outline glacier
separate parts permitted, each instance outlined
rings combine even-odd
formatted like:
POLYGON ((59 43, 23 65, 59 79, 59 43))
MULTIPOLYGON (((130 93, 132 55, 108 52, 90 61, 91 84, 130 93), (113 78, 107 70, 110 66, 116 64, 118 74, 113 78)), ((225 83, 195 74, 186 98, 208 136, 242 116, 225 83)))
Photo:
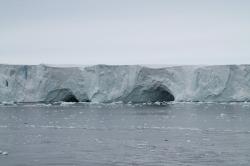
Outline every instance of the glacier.
POLYGON ((250 101, 250 65, 234 65, 198 66, 170 66, 157 68, 138 65, 100 65, 77 67, 63 67, 44 65, 8 65, 2 64, 0 67, 0 102, 55 102, 59 101, 72 102, 97 102, 104 103, 121 101, 125 103, 137 103, 152 102, 175 101, 182 102, 186 101, 201 102, 233 102, 250 101))

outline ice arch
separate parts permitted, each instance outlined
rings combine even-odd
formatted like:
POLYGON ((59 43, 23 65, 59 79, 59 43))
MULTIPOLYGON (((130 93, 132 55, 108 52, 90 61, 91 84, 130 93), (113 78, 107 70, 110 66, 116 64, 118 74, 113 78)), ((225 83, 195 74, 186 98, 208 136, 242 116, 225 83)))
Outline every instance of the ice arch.
POLYGON ((48 102, 56 102, 60 101, 69 102, 77 102, 79 101, 70 89, 55 89, 57 90, 50 91, 45 98, 45 101, 48 102))
POLYGON ((153 84, 155 85, 147 86, 143 86, 141 85, 134 88, 125 99, 124 102, 142 103, 147 102, 154 102, 158 101, 161 102, 165 101, 166 102, 175 100, 174 96, 166 86, 160 84, 153 84))

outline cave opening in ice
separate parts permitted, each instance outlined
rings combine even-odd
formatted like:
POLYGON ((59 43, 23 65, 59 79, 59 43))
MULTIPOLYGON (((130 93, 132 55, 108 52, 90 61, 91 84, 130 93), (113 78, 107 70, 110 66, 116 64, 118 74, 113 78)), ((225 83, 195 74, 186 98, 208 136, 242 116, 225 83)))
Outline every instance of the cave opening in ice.
POLYGON ((125 98, 125 102, 141 103, 148 102, 165 102, 174 101, 175 99, 174 95, 171 92, 166 86, 162 85, 154 84, 156 85, 148 86, 138 86, 132 90, 132 92, 125 98))
POLYGON ((77 98, 70 89, 55 89, 57 90, 50 91, 45 98, 45 101, 48 102, 56 102, 60 101, 67 102, 79 102, 79 100, 77 98))

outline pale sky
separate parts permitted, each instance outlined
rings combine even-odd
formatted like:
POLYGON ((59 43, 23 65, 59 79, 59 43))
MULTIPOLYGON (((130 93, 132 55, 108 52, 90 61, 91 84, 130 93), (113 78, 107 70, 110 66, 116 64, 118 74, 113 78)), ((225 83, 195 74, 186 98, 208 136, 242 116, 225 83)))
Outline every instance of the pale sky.
POLYGON ((179 65, 186 64, 250 64, 250 0, 0 0, 0 63, 19 64, 122 64, 175 64, 179 65))

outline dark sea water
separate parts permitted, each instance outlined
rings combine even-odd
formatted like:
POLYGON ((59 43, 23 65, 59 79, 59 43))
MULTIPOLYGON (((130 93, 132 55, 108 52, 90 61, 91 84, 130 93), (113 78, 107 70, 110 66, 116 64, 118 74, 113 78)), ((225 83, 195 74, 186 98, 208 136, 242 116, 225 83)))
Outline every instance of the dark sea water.
POLYGON ((219 166, 250 166, 250 103, 172 103, 163 105, 134 105, 112 104, 70 104, 54 105, 34 104, 0 105, 0 151, 9 153, 6 155, 0 153, 0 166, 110 166, 180 166, 200 166, 204 165, 219 166))

